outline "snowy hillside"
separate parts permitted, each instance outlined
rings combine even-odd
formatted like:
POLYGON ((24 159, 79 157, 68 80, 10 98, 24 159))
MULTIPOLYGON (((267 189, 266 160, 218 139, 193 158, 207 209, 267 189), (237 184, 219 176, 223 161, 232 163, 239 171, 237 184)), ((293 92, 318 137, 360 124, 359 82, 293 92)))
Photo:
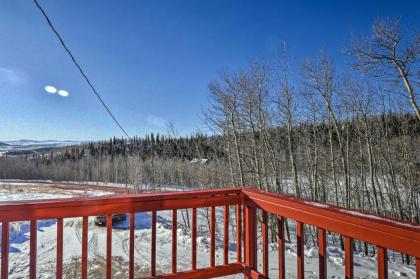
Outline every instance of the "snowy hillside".
POLYGON ((12 146, 61 146, 79 144, 82 142, 78 141, 72 141, 68 140, 64 141, 50 140, 31 140, 21 139, 23 140, 11 141, 2 141, 2 143, 12 146))
POLYGON ((55 148, 73 145, 81 144, 81 141, 67 141, 45 140, 41 141, 33 140, 19 140, 17 141, 4 141, 0 142, 0 156, 8 155, 9 156, 18 156, 33 155, 47 152, 48 151, 53 148, 55 148))

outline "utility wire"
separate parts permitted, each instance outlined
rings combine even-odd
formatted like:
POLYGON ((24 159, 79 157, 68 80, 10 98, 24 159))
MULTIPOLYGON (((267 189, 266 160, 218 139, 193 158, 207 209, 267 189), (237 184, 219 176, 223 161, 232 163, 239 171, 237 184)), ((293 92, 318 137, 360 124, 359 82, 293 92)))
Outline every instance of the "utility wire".
POLYGON ((110 109, 103 100, 102 98, 95 88, 92 83, 87 76, 80 65, 76 60, 75 58, 65 43, 61 36, 53 25, 47 14, 38 2, 38 0, 33 0, 36 6, 40 11, 43 15, 49 26, 59 40, 62 46, 70 57, 75 66, 76 66, 85 80, 88 84, 94 94, 98 99, 102 105, 116 124, 118 126, 128 139, 130 138, 128 134, 116 118, 110 109))

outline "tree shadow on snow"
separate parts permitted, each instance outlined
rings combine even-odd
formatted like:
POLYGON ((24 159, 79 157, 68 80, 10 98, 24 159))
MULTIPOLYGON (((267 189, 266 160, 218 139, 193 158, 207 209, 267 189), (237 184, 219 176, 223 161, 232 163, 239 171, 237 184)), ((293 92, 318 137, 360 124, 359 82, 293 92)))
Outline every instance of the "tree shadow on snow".
MULTIPOLYGON (((29 236, 30 228, 30 222, 12 222, 9 226, 9 253, 17 253, 22 252, 18 248, 14 247, 13 248, 13 244, 21 244, 26 242, 30 240, 30 234, 29 236)), ((52 226, 56 224, 56 219, 52 219, 48 220, 37 220, 37 231, 43 232, 45 228, 52 226)), ((0 240, 1 238, 1 230, 0 232, 0 240)))

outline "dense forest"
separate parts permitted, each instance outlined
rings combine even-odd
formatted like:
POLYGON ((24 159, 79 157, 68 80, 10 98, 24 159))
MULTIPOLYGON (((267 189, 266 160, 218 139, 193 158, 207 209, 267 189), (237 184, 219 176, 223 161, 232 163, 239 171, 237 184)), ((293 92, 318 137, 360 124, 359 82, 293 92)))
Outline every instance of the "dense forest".
MULTIPOLYGON (((232 138, 225 135, 211 136, 199 134, 188 137, 173 137, 169 135, 151 134, 143 138, 134 138, 129 140, 114 138, 107 141, 93 142, 64 148, 47 154, 27 157, 5 157, 0 159, 0 178, 42 179, 128 183, 134 185, 140 190, 147 184, 152 185, 162 184, 185 185, 207 188, 252 185, 271 191, 296 194, 300 196, 333 204, 346 205, 346 201, 344 173, 339 166, 333 165, 330 160, 332 156, 336 165, 340 154, 338 139, 333 128, 325 123, 299 123, 292 127, 294 137, 293 150, 294 167, 291 163, 291 152, 288 145, 288 130, 286 126, 270 127, 258 133, 242 132, 238 134, 239 159, 240 165, 236 159, 236 147, 232 138)), ((418 201, 419 193, 419 158, 410 156, 419 154, 419 145, 420 126, 414 115, 389 113, 370 117, 364 120, 356 118, 341 124, 346 126, 346 150, 351 193, 349 206, 416 222, 419 222, 418 201), (369 152, 365 134, 360 131, 362 123, 374 131, 369 133, 372 143, 369 152), (374 173, 370 176, 370 166, 374 173)))
POLYGON ((252 185, 266 190, 290 194, 332 204, 355 208, 413 222, 420 223, 420 116, 415 94, 420 87, 420 36, 404 29, 398 20, 378 20, 373 25, 368 37, 354 37, 345 52, 350 62, 339 68, 324 50, 298 64, 291 56, 286 44, 280 47, 277 56, 269 61, 259 60, 242 71, 222 73, 220 78, 209 83, 210 105, 204 116, 207 132, 185 137, 178 136, 173 125, 169 125, 166 135, 155 134, 127 139, 116 138, 58 149, 46 154, 23 157, 0 157, 0 178, 42 179, 128 183, 140 190, 146 185, 170 184, 195 186, 206 188, 252 185))

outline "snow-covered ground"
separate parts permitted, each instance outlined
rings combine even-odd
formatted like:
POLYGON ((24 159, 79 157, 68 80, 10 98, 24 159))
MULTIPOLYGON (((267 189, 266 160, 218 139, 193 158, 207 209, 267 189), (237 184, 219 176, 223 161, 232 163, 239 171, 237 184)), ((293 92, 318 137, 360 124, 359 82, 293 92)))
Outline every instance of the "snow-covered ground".
MULTIPOLYGON (((15 222, 10 224, 10 239, 9 278, 27 278, 29 273, 29 222, 15 222)), ((55 278, 56 240, 56 220, 40 220, 38 224, 38 240, 37 261, 38 278, 55 278)), ((64 222, 64 278, 80 278, 81 234, 82 222, 81 218, 66 218, 64 222)), ((150 269, 151 221, 149 212, 136 213, 135 252, 136 276, 148 276, 150 269)), ((158 273, 169 273, 171 269, 172 225, 172 211, 159 211, 158 215, 157 232, 157 267, 158 273)), ((88 246, 89 260, 89 278, 104 278, 106 229, 102 227, 95 226, 93 221, 94 217, 89 218, 89 242, 88 246)), ((115 224, 112 237, 113 273, 113 278, 128 278, 128 242, 129 236, 128 217, 126 221, 115 224)), ((187 225, 187 211, 178 210, 178 239, 177 243, 178 265, 178 270, 189 270, 191 265, 191 235, 187 225)), ((33 185, 28 185, 28 191, 18 191, 12 187, 0 189, 0 201, 9 200, 56 198, 71 197, 82 193, 69 191, 55 192, 37 192, 33 185)), ((208 211, 204 208, 198 210, 198 216, 197 263, 199 268, 208 266, 210 257, 209 248, 208 211)), ((344 254, 331 234, 328 238, 329 243, 328 252, 328 270, 329 278, 344 278, 344 254)), ((355 278, 377 278, 375 257, 367 257, 360 254, 354 254, 355 278)), ((287 278, 296 278, 296 244, 294 222, 290 221, 291 243, 286 243, 286 262, 287 278)), ((317 278, 318 262, 318 253, 316 248, 309 245, 305 250, 305 278, 317 278)), ((389 262, 389 278, 415 278, 415 267, 389 262)), ((216 263, 222 265, 223 257, 223 208, 217 208, 217 240, 216 263)), ((234 209, 232 206, 230 235, 229 258, 231 262, 236 261, 235 229, 234 209)), ((269 244, 270 256, 270 278, 277 278, 277 244, 269 244)), ((98 195, 109 194, 106 190, 82 194, 98 195)), ((259 261, 262 257, 262 252, 259 248, 259 261)), ((258 268, 262 270, 261 261, 258 268)), ((192 218, 190 210, 188 217, 192 218)))
POLYGON ((61 191, 56 190, 46 191, 48 192, 42 191, 41 192, 35 187, 33 187, 23 190, 20 188, 16 189, 12 187, 10 189, 0 188, 0 202, 5 201, 31 200, 47 199, 66 198, 70 198, 76 196, 96 196, 114 194, 108 191, 82 190, 59 190, 61 191))

